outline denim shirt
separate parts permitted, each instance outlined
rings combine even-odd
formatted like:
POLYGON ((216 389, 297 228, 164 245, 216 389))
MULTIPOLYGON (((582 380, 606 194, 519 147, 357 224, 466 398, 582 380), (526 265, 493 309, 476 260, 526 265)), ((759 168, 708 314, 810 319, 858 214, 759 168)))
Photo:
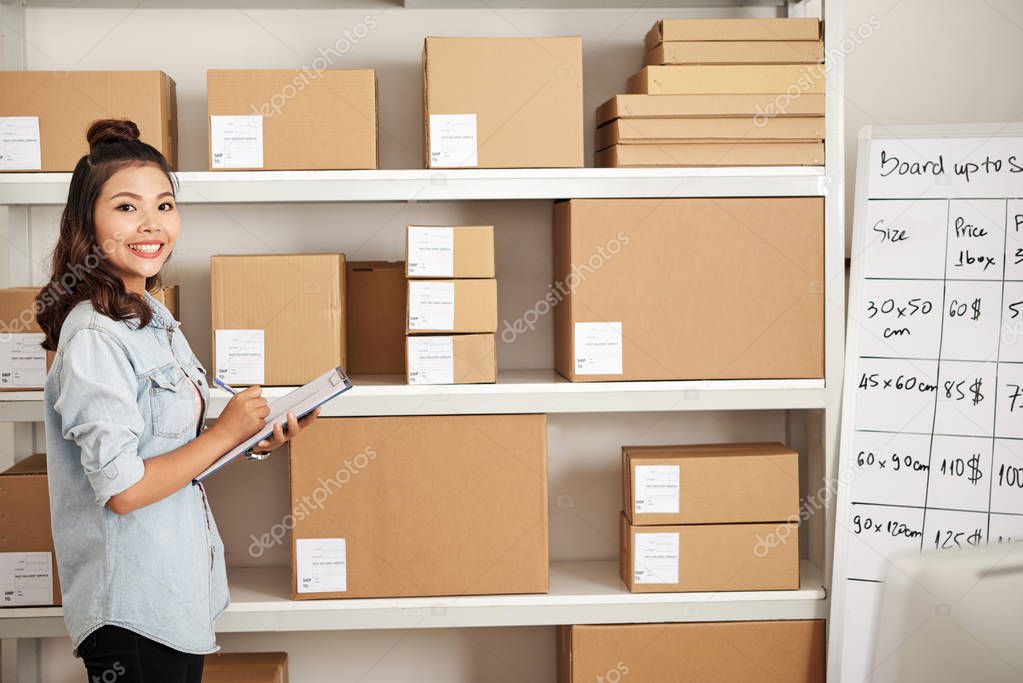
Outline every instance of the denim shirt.
POLYGON ((205 655, 217 651, 213 622, 229 604, 223 546, 202 485, 189 483, 164 499, 121 516, 105 507, 109 499, 140 481, 145 460, 179 448, 197 436, 192 379, 201 391, 204 419, 210 395, 204 371, 168 309, 146 293, 154 317, 148 326, 140 327, 138 319, 116 321, 96 311, 88 300, 73 307, 62 327, 55 359, 44 386, 48 479, 53 537, 66 626, 75 652, 86 636, 103 625, 117 625, 183 652, 205 655))

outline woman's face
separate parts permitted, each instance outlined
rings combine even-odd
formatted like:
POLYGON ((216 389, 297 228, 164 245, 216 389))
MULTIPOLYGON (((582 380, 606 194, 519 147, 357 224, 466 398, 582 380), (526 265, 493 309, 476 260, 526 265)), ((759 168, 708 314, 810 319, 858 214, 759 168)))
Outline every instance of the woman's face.
POLYGON ((94 207, 94 220, 97 242, 113 271, 123 279, 127 290, 141 294, 145 289, 146 279, 159 273, 174 247, 180 228, 179 216, 169 179, 159 167, 151 164, 127 166, 115 172, 106 182, 94 207))

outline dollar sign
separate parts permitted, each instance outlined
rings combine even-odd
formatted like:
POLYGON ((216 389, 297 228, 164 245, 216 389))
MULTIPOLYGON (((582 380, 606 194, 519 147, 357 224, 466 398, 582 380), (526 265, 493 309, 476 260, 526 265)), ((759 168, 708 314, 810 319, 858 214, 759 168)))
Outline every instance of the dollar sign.
POLYGON ((969 480, 971 484, 976 485, 978 481, 982 478, 982 474, 979 468, 979 454, 975 454, 968 460, 969 474, 969 480))
POLYGON ((971 320, 975 321, 979 319, 980 313, 980 298, 975 298, 972 303, 971 306, 973 312, 972 315, 971 320))
POLYGON ((984 397, 980 390, 982 383, 982 378, 978 378, 970 385, 970 389, 973 397, 972 401, 973 405, 977 405, 984 397))

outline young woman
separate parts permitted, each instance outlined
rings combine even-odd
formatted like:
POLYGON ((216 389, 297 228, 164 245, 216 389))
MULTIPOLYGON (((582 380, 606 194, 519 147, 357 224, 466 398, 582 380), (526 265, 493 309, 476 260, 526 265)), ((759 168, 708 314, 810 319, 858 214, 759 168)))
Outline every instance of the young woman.
MULTIPOLYGON (((217 651, 213 622, 229 603, 222 543, 201 484, 191 483, 210 463, 261 428, 269 411, 259 387, 250 387, 232 397, 213 427, 203 427, 209 394, 205 373, 169 310, 148 293, 160 283, 160 270, 172 253, 180 232, 173 179, 163 154, 140 140, 137 126, 129 121, 104 120, 93 123, 87 134, 90 150, 75 166, 48 283, 36 298, 37 319, 46 336, 44 347, 56 353, 44 390, 48 474, 53 533, 65 621, 77 656, 82 658, 91 680, 200 682, 205 654, 217 651)), ((289 413, 287 435, 276 425, 272 439, 261 441, 253 451, 263 454, 282 445, 316 417, 318 410, 299 422, 289 413)))

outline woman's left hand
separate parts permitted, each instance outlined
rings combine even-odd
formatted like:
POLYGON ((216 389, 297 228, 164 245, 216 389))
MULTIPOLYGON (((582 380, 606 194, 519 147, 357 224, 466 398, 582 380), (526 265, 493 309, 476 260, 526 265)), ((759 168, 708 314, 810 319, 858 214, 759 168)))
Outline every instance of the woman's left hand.
POLYGON ((268 453, 283 445, 298 435, 300 431, 313 422, 319 414, 321 408, 316 408, 314 411, 300 420, 296 419, 294 413, 290 412, 287 415, 287 434, 285 434, 282 423, 275 423, 272 437, 258 442, 252 449, 253 454, 262 455, 268 453))

